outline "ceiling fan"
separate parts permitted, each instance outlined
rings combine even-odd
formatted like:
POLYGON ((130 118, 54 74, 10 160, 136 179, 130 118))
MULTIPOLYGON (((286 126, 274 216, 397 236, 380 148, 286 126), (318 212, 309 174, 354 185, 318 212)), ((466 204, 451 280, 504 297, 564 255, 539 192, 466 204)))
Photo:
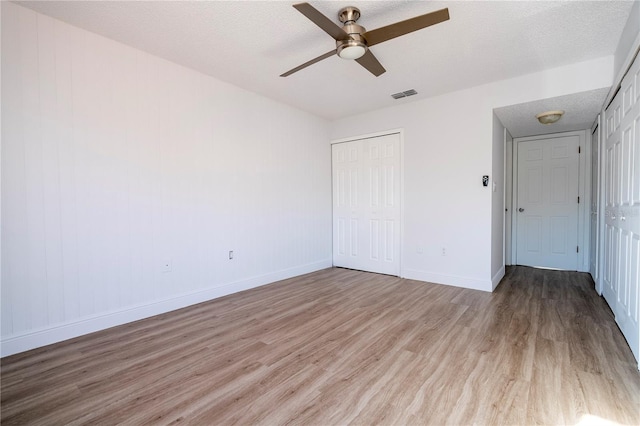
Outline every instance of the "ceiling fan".
POLYGON ((342 8, 338 13, 338 18, 344 25, 340 27, 308 3, 293 4, 295 8, 328 34, 336 40, 336 49, 319 56, 282 74, 281 77, 286 77, 313 64, 336 54, 344 59, 353 59, 377 77, 386 71, 370 50, 369 47, 429 26, 437 24, 449 19, 448 7, 443 9, 405 20, 369 31, 356 23, 360 16, 360 10, 352 6, 342 8))

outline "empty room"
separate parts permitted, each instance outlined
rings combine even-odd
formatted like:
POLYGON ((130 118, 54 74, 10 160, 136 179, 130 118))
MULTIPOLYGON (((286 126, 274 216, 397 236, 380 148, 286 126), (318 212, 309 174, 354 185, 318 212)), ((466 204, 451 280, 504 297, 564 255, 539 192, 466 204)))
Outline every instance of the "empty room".
POLYGON ((10 425, 116 424, 273 425, 419 425, 640 424, 640 1, 599 1, 52 1, 1 1, 0 290, 0 423, 10 425))

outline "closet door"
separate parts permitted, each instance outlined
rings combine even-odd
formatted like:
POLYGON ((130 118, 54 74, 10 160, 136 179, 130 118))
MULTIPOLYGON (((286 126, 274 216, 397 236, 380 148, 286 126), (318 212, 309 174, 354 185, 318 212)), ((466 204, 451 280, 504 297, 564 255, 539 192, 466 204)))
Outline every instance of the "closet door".
POLYGON ((335 266, 393 275, 400 275, 400 225, 401 221, 400 208, 400 137, 398 133, 378 137, 356 140, 332 145, 333 203, 333 262, 335 266))
POLYGON ((640 61, 636 60, 623 80, 621 88, 611 104, 605 112, 606 125, 605 160, 605 173, 606 185, 604 288, 603 294, 615 314, 615 319, 635 355, 636 359, 640 359, 640 329, 639 325, 640 285, 639 273, 640 265, 640 87, 640 61))

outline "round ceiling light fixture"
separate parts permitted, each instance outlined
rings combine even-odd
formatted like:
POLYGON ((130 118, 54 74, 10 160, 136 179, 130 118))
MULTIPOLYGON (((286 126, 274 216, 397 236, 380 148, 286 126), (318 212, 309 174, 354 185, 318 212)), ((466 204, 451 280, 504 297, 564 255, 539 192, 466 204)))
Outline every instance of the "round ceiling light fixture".
POLYGON ((565 111, 561 110, 552 110, 554 111, 549 111, 541 113, 536 115, 537 120, 542 124, 548 125, 552 124, 556 122, 561 118, 565 111))
POLYGON ((367 47, 364 43, 358 40, 348 40, 340 42, 337 48, 337 52, 340 58, 347 59, 357 59, 363 56, 366 52, 367 47))

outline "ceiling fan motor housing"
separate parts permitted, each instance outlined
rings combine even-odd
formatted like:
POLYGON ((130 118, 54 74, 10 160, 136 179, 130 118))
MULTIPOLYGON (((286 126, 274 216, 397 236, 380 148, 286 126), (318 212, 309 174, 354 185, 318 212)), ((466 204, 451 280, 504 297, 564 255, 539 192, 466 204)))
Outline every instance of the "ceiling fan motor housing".
POLYGON ((356 59, 364 55, 367 49, 367 43, 365 38, 363 35, 366 31, 366 29, 356 23, 360 16, 360 12, 358 8, 351 6, 340 9, 338 14, 339 20, 345 25, 341 28, 350 36, 350 39, 342 40, 336 40, 337 55, 344 59, 356 59))
MULTIPOLYGON (((337 52, 340 57, 345 58, 344 53, 341 56, 341 52, 345 49, 350 48, 360 48, 357 50, 362 50, 362 55, 367 49, 367 43, 365 38, 362 34, 367 30, 363 27, 354 23, 350 23, 342 27, 343 29, 351 38, 346 40, 336 40, 336 44, 337 52)), ((345 57, 348 59, 352 59, 354 58, 345 57)))

